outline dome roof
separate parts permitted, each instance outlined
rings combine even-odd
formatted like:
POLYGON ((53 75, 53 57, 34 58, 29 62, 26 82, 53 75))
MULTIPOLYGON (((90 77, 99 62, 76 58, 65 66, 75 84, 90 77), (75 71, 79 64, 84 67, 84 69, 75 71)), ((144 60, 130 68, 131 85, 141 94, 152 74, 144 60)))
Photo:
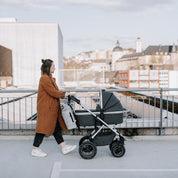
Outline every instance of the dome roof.
POLYGON ((119 40, 117 40, 116 46, 117 47, 113 48, 113 51, 117 52, 118 51, 123 51, 123 47, 122 49, 120 46, 119 40))

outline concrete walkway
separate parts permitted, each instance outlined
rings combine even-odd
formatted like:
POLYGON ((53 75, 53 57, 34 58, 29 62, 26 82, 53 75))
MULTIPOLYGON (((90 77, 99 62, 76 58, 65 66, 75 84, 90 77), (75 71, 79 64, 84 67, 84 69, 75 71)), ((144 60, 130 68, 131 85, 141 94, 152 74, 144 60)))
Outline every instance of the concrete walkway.
POLYGON ((68 155, 63 155, 60 148, 52 137, 46 138, 41 146, 42 150, 48 153, 47 158, 41 158, 31 157, 31 153, 33 138, 33 136, 0 136, 0 177, 5 178, 77 178, 104 178, 102 177, 123 178, 178 178, 178 136, 148 136, 128 138, 129 139, 125 142, 126 154, 121 158, 116 158, 112 156, 108 146, 101 147, 97 147, 97 155, 91 160, 85 160, 81 158, 78 152, 78 143, 81 136, 64 136, 66 143, 71 144, 77 144, 77 149, 68 155))

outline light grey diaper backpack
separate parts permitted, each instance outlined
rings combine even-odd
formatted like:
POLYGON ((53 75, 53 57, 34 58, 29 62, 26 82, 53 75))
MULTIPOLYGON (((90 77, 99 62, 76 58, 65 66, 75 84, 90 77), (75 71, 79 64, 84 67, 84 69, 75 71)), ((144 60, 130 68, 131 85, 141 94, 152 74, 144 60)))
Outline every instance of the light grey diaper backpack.
POLYGON ((68 130, 72 129, 77 128, 76 124, 76 120, 74 116, 73 111, 70 105, 66 103, 62 103, 64 104, 61 104, 62 114, 62 116, 67 127, 67 129, 70 129, 68 130))

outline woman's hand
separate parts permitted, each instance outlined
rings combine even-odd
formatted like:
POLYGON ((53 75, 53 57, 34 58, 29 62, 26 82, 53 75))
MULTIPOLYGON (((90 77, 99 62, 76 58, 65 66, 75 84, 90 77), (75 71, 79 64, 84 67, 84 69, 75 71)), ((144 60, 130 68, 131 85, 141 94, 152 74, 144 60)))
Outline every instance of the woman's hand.
POLYGON ((61 98, 63 99, 65 96, 66 92, 61 92, 61 98))

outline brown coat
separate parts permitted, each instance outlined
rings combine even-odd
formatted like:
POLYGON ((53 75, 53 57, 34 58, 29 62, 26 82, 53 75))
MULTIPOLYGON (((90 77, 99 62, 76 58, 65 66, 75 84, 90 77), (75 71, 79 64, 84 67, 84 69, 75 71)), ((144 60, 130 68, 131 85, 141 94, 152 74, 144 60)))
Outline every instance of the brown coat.
POLYGON ((58 118, 60 126, 62 130, 66 130, 67 128, 62 117, 61 112, 60 102, 59 98, 63 98, 63 92, 59 90, 55 82, 55 78, 52 78, 52 76, 47 76, 49 75, 45 74, 41 76, 39 84, 37 100, 37 116, 36 133, 40 133, 49 135, 53 133, 55 129, 56 123, 58 118))

